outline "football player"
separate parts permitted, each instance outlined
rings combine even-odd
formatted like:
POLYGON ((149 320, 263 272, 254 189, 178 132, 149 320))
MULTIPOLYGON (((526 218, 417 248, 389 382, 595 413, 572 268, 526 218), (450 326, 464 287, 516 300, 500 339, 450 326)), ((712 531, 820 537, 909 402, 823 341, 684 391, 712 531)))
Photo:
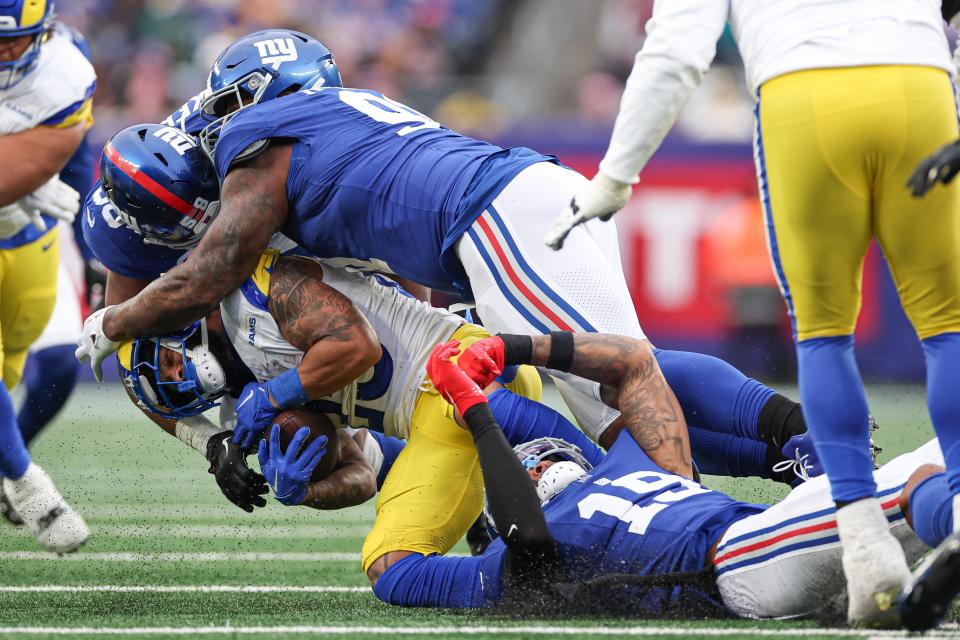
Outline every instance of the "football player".
POLYGON ((79 195, 57 177, 81 143, 91 123, 91 98, 95 85, 95 71, 66 30, 54 28, 53 5, 47 0, 12 0, 0 7, 0 157, 7 159, 0 180, 0 329, 2 333, 2 387, 0 393, 0 470, 3 489, 11 505, 46 549, 63 553, 73 551, 85 541, 89 532, 81 517, 69 507, 44 471, 31 461, 18 427, 8 392, 20 381, 29 346, 42 332, 52 312, 57 295, 57 272, 60 249, 57 219, 72 221, 79 204, 79 195))
MULTIPOLYGON (((823 609, 836 593, 842 571, 834 508, 826 476, 805 482, 776 505, 746 504, 696 483, 689 463, 674 473, 655 463, 645 451, 666 449, 668 457, 682 462, 688 442, 683 423, 675 419, 652 420, 637 396, 648 370, 636 340, 618 335, 553 333, 542 337, 504 335, 482 340, 463 351, 455 341, 435 348, 427 367, 435 388, 455 405, 477 447, 492 517, 502 537, 477 558, 451 558, 408 551, 388 555, 368 573, 377 598, 401 606, 482 607, 499 604, 512 588, 528 598, 531 590, 549 591, 550 597, 538 601, 602 613, 607 603, 578 597, 578 588, 594 588, 603 577, 620 576, 615 587, 628 593, 632 612, 671 607, 681 597, 716 603, 735 615, 758 618, 808 615, 823 609), (606 456, 592 466, 572 447, 556 442, 516 448, 521 464, 493 417, 481 388, 507 365, 547 363, 603 383, 623 414, 625 427, 606 456), (693 578, 683 590, 671 582, 664 588, 629 592, 630 577, 662 574, 693 578), (556 589, 555 582, 564 582, 574 589, 556 589), (450 360, 459 354, 459 367, 450 360)), ((887 526, 914 560, 948 533, 940 516, 951 501, 936 440, 895 459, 876 472, 887 526)))
MULTIPOLYGON (((361 426, 409 441, 393 462, 374 463, 368 472, 355 453, 348 468, 339 467, 337 477, 309 484, 312 468, 320 460, 320 445, 312 444, 297 457, 303 435, 280 451, 278 426, 260 446, 261 466, 281 503, 327 509, 351 506, 367 500, 375 489, 372 477, 390 471, 379 485, 376 522, 364 545, 362 559, 365 571, 378 559, 411 547, 424 554, 446 553, 481 513, 483 492, 476 459, 460 440, 469 436, 453 422, 452 406, 424 383, 427 354, 435 344, 452 338, 469 344, 488 335, 483 329, 413 298, 380 276, 369 277, 303 256, 285 255, 273 248, 265 252, 253 276, 223 300, 220 306, 221 331, 210 318, 178 334, 126 342, 118 352, 124 380, 146 409, 167 417, 182 418, 209 409, 226 390, 239 397, 235 406, 240 424, 257 423, 255 430, 237 428, 243 445, 254 443, 282 410, 304 406, 326 413, 345 426, 361 426), (258 396, 269 396, 274 402, 258 402, 258 396)), ((533 436, 561 436, 579 443, 591 461, 602 457, 601 450, 555 412, 531 400, 540 396, 539 378, 531 368, 522 366, 507 385, 527 398, 503 390, 493 379, 487 386, 492 408, 517 444, 533 436)), ((715 446, 716 434, 703 447, 715 446)), ((784 441, 800 434, 783 433, 784 441)))
MULTIPOLYGON (((202 143, 214 158, 222 181, 221 212, 190 257, 133 298, 90 318, 77 353, 99 371, 99 362, 115 349, 116 340, 163 333, 183 326, 207 314, 255 268, 259 255, 274 233, 281 230, 310 254, 343 263, 396 274, 434 288, 459 292, 476 300, 480 317, 489 329, 537 333, 557 329, 584 331, 606 330, 643 338, 622 274, 615 228, 598 224, 576 231, 577 251, 559 258, 540 244, 552 208, 567 200, 584 177, 529 149, 504 149, 456 134, 427 117, 376 92, 303 82, 299 91, 288 94, 287 71, 301 59, 302 34, 278 31, 254 34, 229 46, 216 62, 210 76, 211 95, 203 101, 203 111, 216 120, 203 130, 202 143)), ((665 353, 683 373, 672 387, 680 394, 683 383, 700 386, 690 390, 706 411, 728 418, 738 393, 751 398, 738 404, 747 424, 755 424, 759 409, 768 398, 723 363, 693 354, 665 353)), ((597 386, 560 373, 560 391, 589 435, 598 441, 617 413, 599 403, 597 386)), ((658 368, 651 380, 663 378, 658 368)))
MULTIPOLYGON (((97 304, 98 295, 102 299, 102 278, 82 241, 81 217, 76 217, 72 224, 60 222, 60 260, 58 275, 56 304, 50 319, 39 338, 32 343, 24 371, 23 384, 26 392, 17 416, 18 425, 28 450, 33 439, 48 425, 64 406, 76 384, 79 368, 69 356, 74 349, 83 321, 80 301, 86 293, 88 306, 92 311, 101 307, 102 300, 97 304)), ((80 194, 85 196, 93 181, 94 159, 87 133, 59 175, 61 180, 80 194)), ((87 42, 80 33, 56 21, 53 28, 56 32, 67 35, 89 61, 91 57, 87 42)), ((6 507, 5 517, 15 524, 23 524, 4 497, 0 499, 0 512, 6 507)))
POLYGON ((862 266, 869 246, 875 238, 890 266, 902 304, 922 344, 927 367, 929 413, 945 455, 952 491, 960 495, 960 396, 951 364, 960 358, 960 230, 956 218, 960 190, 939 189, 922 200, 912 199, 903 186, 917 165, 929 152, 958 137, 957 112, 951 78, 954 72, 937 0, 908 0, 880 3, 869 0, 733 0, 722 2, 663 0, 656 2, 647 39, 628 80, 610 145, 595 178, 575 191, 548 241, 559 248, 565 231, 584 220, 610 216, 624 206, 640 173, 708 68, 728 21, 743 55, 749 87, 756 95, 755 157, 771 257, 793 323, 797 347, 801 401, 831 482, 845 554, 844 563, 850 594, 848 622, 865 625, 882 619, 911 572, 896 542, 887 532, 868 453, 868 405, 854 354, 853 333, 860 307, 862 266))
MULTIPOLYGON (((124 164, 118 165, 105 156, 101 158, 101 180, 90 191, 86 199, 81 223, 85 242, 106 270, 105 305, 115 305, 131 298, 164 272, 174 267, 198 241, 218 210, 218 183, 208 160, 202 157, 194 137, 207 124, 199 107, 209 92, 203 91, 189 99, 162 122, 165 127, 154 127, 140 139, 139 130, 127 136, 125 147, 122 137, 114 137, 126 159, 124 164), (108 192, 118 205, 111 202, 108 192)), ((248 469, 242 449, 225 440, 223 434, 231 430, 236 418, 231 406, 221 413, 221 429, 216 429, 217 439, 209 437, 215 426, 202 415, 168 420, 150 412, 148 416, 166 430, 197 450, 211 462, 210 470, 226 497, 246 511, 265 504, 258 491, 263 487, 262 478, 248 469)), ((298 65, 286 65, 287 75, 275 84, 284 89, 299 86, 307 77, 330 86, 340 86, 340 75, 328 48, 309 37, 300 47, 298 65)))

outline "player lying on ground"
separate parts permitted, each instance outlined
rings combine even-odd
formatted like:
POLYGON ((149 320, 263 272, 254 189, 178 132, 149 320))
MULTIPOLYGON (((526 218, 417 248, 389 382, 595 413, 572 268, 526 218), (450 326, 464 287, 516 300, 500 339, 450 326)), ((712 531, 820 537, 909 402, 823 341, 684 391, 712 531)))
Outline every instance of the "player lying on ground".
MULTIPOLYGON (((477 558, 453 558, 406 552, 391 554, 369 572, 376 596, 387 602, 405 606, 479 607, 500 604, 518 582, 544 590, 552 580, 578 584, 610 574, 649 575, 707 571, 716 580, 699 581, 684 590, 702 600, 714 600, 741 617, 803 616, 818 611, 843 583, 833 506, 826 477, 805 482, 777 505, 746 504, 694 482, 687 435, 681 422, 669 415, 651 416, 637 397, 648 371, 633 339, 616 336, 555 333, 544 337, 504 336, 483 340, 460 354, 459 367, 449 360, 461 350, 455 342, 436 348, 428 366, 432 382, 463 414, 478 450, 491 513, 502 538, 477 558), (480 387, 505 366, 526 363, 541 365, 546 363, 600 381, 617 401, 626 425, 602 463, 577 475, 559 474, 572 481, 543 505, 519 463, 492 416, 480 387), (672 470, 654 463, 639 444, 662 451, 672 470)), ((938 445, 935 441, 896 459, 876 472, 890 531, 903 544, 910 559, 918 559, 928 545, 935 545, 950 531, 943 521, 950 504, 938 445)), ((669 605, 682 595, 675 584, 637 606, 669 605)), ((532 477, 549 478, 549 461, 541 461, 532 477)))
MULTIPOLYGON (((643 336, 622 274, 615 228, 600 224, 575 231, 570 252, 558 257, 539 242, 554 211, 585 178, 528 149, 504 149, 458 135, 426 117, 375 92, 338 88, 324 75, 321 91, 300 71, 307 54, 294 61, 262 60, 259 51, 281 44, 299 52, 321 45, 305 35, 278 29, 241 39, 223 53, 210 79, 213 94, 203 101, 205 111, 219 119, 205 133, 205 147, 216 154, 217 172, 223 180, 220 215, 200 215, 188 202, 185 211, 210 227, 191 255, 133 298, 91 319, 78 354, 99 369, 99 361, 116 347, 108 336, 161 335, 202 317, 251 273, 273 232, 282 230, 310 254, 398 274, 428 286, 460 292, 476 300, 480 316, 488 329, 540 333, 559 328, 614 331, 639 338, 643 336), (238 243, 226 252, 224 241, 235 233, 238 243)), ((773 394, 719 361, 696 354, 657 352, 661 369, 686 411, 709 423, 738 422, 741 436, 754 437, 759 412, 773 394)), ((565 377, 559 388, 591 438, 604 443, 603 431, 617 415, 596 400, 595 385, 565 377)), ((182 215, 169 231, 193 235, 194 218, 182 215)), ((131 218, 139 214, 113 203, 131 218)))
MULTIPOLYGON (((482 509, 482 488, 476 459, 466 433, 452 421, 452 408, 430 388, 424 389, 426 359, 433 345, 455 337, 467 344, 489 336, 482 328, 412 298, 382 276, 367 277, 302 256, 282 255, 276 249, 265 252, 254 275, 220 305, 221 332, 214 319, 185 333, 157 339, 141 338, 124 345, 119 352, 124 379, 148 410, 177 418, 203 411, 225 392, 237 395, 238 441, 252 445, 281 410, 304 406, 329 414, 333 421, 352 427, 364 426, 409 440, 383 484, 378 501, 378 519, 363 555, 372 560, 427 534, 432 545, 423 552, 443 553, 461 537, 482 509)), ((795 479, 792 471, 774 472, 770 466, 787 462, 778 446, 697 428, 697 457, 703 449, 703 471, 795 479)), ((548 413, 544 421, 560 426, 535 435, 560 435, 599 455, 598 447, 549 409, 503 390, 492 394, 491 403, 504 424, 517 423, 516 443, 532 437, 520 417, 548 413)), ((372 495, 372 483, 359 475, 351 475, 357 486, 339 485, 329 479, 295 491, 271 476, 276 494, 285 502, 333 509, 362 502, 372 495)), ((790 442, 792 448, 805 448, 803 433, 795 430, 798 423, 770 412, 760 426, 768 439, 790 442)), ((529 398, 540 398, 539 377, 530 367, 521 367, 504 383, 529 398)), ((206 448, 226 443, 229 434, 209 424, 206 448)), ((382 478, 388 467, 373 470, 382 478)))

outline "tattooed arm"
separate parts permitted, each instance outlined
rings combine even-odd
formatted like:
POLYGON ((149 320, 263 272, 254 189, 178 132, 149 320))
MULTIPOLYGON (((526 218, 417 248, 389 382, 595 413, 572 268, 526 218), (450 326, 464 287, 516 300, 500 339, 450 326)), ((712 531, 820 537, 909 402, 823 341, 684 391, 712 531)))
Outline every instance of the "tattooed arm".
POLYGON ((307 258, 287 256, 278 260, 271 275, 269 309, 285 339, 305 354, 297 370, 308 398, 317 398, 331 394, 352 382, 376 363, 381 357, 379 338, 366 319, 345 296, 322 281, 323 271, 320 263, 307 258))
MULTIPOLYGON (((693 477, 689 436, 684 416, 676 398, 666 382, 646 341, 611 334, 577 333, 574 337, 574 355, 570 373, 610 386, 614 390, 621 416, 617 424, 628 429, 636 441, 655 463, 666 470, 688 478, 693 477)), ((550 353, 551 335, 533 337, 533 355, 530 364, 545 366, 550 353)))
POLYGON ((316 509, 329 510, 344 508, 364 503, 376 494, 376 476, 355 441, 342 431, 339 438, 339 453, 337 466, 328 477, 319 482, 313 482, 309 485, 307 495, 302 504, 316 509))
POLYGON ((163 275, 130 300, 109 309, 103 320, 103 332, 112 340, 117 341, 145 335, 159 335, 177 330, 199 319, 216 308, 220 301, 254 272, 262 252, 267 246, 273 234, 282 227, 288 212, 286 188, 292 145, 276 143, 251 160, 231 169, 224 180, 221 192, 221 211, 200 242, 184 262, 163 275))

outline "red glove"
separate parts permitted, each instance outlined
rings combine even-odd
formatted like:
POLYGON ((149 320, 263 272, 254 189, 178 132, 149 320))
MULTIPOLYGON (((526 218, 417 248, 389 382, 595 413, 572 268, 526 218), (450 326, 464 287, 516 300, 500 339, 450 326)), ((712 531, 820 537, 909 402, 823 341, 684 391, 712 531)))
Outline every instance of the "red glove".
POLYGON ((475 382, 482 388, 486 387, 504 372, 505 345, 503 340, 497 336, 492 336, 475 342, 461 354, 457 364, 475 382))
POLYGON ((447 343, 442 343, 435 346, 427 363, 427 373, 437 391, 455 407, 463 415, 470 407, 482 403, 486 403, 487 399, 480 387, 456 364, 449 359, 459 353, 460 340, 452 340, 447 343))

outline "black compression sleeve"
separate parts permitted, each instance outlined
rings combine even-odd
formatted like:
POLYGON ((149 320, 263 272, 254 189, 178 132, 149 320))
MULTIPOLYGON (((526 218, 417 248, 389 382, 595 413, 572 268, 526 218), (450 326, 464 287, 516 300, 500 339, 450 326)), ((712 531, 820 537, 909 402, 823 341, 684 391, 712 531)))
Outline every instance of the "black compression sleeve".
POLYGON ((527 472, 520 463, 494 418, 487 403, 470 407, 463 416, 472 434, 477 450, 485 487, 489 511, 495 526, 508 548, 504 561, 504 573, 507 601, 515 604, 536 602, 543 589, 556 581, 560 571, 560 562, 556 544, 550 533, 534 486, 527 472))
POLYGON ((504 343, 504 361, 505 366, 528 364, 532 358, 533 344, 532 337, 527 335, 503 334, 496 334, 504 343))
POLYGON ((520 463, 494 418, 487 404, 483 403, 469 408, 464 416, 476 444, 491 516, 506 545, 510 547, 541 543, 550 536, 537 494, 529 476, 520 463))

